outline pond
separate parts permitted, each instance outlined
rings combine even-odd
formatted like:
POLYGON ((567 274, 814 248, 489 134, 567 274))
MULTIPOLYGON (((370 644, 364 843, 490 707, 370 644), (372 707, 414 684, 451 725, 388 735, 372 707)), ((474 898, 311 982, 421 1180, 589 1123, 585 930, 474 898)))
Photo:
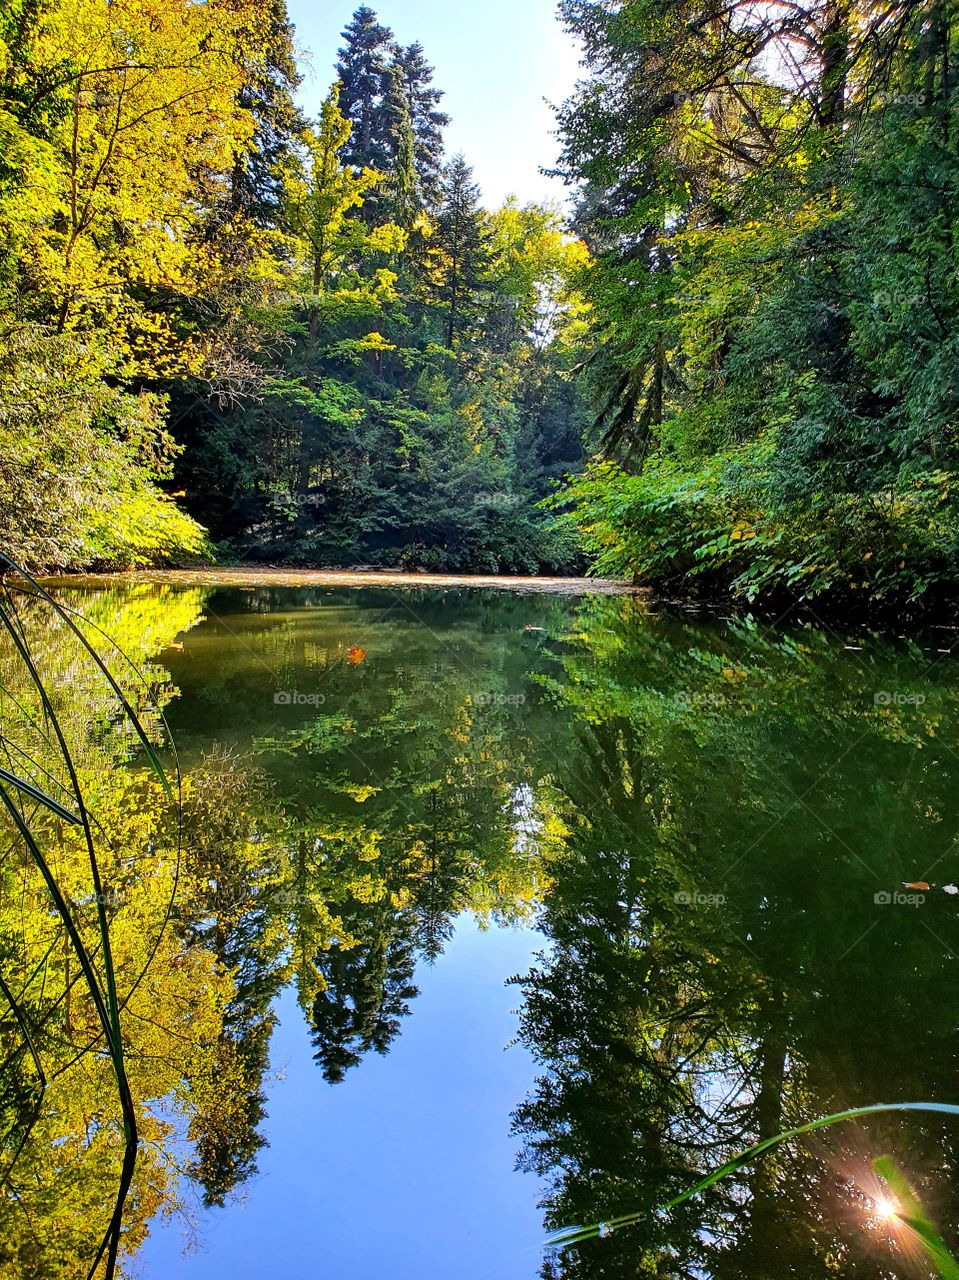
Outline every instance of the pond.
POLYGON ((907 638, 789 618, 775 622, 658 605, 634 593, 418 584, 170 577, 56 587, 56 597, 116 675, 113 686, 47 601, 15 589, 0 660, 3 768, 65 802, 72 785, 52 719, 61 728, 92 828, 93 860, 81 828, 8 784, 0 888, 0 1104, 5 1181, 0 1199, 0 1277, 87 1276, 108 1229, 133 1121, 140 1145, 116 1240, 119 1274, 144 1277, 381 1276, 402 1278, 877 1277, 929 1274, 917 1233, 894 1215, 874 1158, 892 1156, 950 1245, 959 1219, 959 1120, 927 1112, 861 1117, 779 1145, 668 1212, 660 1208, 749 1145, 838 1110, 876 1103, 959 1100, 959 689, 950 628, 907 638), (543 1250, 549 1231, 638 1212, 638 1224, 558 1251, 543 1250), (121 1025, 127 1111, 92 988, 121 1025), (149 752, 122 703, 137 713, 149 752))

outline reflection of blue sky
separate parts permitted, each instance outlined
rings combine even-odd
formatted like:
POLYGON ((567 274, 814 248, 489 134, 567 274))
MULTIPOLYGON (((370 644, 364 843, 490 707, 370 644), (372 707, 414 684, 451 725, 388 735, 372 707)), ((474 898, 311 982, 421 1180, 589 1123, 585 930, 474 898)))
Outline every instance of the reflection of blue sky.
MULTIPOLYGON (((372 7, 401 43, 422 42, 430 62, 436 66, 436 85, 447 92, 444 107, 453 119, 447 137, 450 152, 462 150, 474 168, 488 204, 495 205, 512 192, 523 200, 564 199, 564 184, 539 175, 539 167, 553 167, 557 154, 554 116, 543 100, 558 102, 568 95, 577 76, 578 53, 555 17, 556 0, 369 0, 372 7)), ((314 115, 333 78, 341 32, 356 7, 356 0, 288 0, 289 14, 296 25, 298 47, 310 51, 312 68, 300 94, 303 107, 314 115)))
POLYGON ((260 1176, 246 1187, 245 1202, 200 1215, 201 1251, 184 1258, 181 1227, 157 1224, 140 1257, 143 1280, 196 1277, 205 1280, 382 1280, 495 1280, 534 1280, 539 1266, 538 1244, 543 1239, 536 1178, 514 1171, 518 1139, 510 1135, 510 1114, 531 1086, 535 1067, 519 1044, 503 1050, 516 1034, 518 989, 504 986, 508 977, 525 971, 543 939, 533 930, 495 929, 483 933, 472 920, 462 917, 446 952, 432 969, 421 965, 416 978, 421 992, 386 1058, 370 1055, 337 1086, 326 1085, 315 1062, 304 1019, 291 989, 282 994, 273 1046, 266 1132, 271 1146, 259 1153, 260 1176))

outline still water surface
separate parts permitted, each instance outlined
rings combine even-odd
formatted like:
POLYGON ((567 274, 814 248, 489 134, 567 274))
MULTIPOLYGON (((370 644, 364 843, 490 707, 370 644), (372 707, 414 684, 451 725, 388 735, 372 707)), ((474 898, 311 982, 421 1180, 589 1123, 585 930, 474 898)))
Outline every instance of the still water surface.
MULTIPOLYGON (((781 1148, 667 1215, 654 1210, 743 1147, 849 1105, 905 1100, 959 1101, 959 898, 944 889, 959 879, 959 687, 947 629, 912 639, 662 610, 636 597, 466 590, 144 584, 68 590, 59 596, 115 636, 142 667, 179 754, 183 805, 175 811, 154 781, 110 694, 68 649, 68 637, 26 601, 22 617, 78 752, 111 856, 105 857, 112 933, 143 1144, 121 1250, 125 1274, 147 1277, 565 1277, 878 1277, 928 1274, 915 1240, 877 1215, 874 1156, 892 1154, 954 1244, 958 1125, 937 1117, 855 1121, 781 1148), (645 1225, 545 1258, 540 1244, 547 1230, 648 1208, 645 1225)), ((0 1211, 0 1277, 77 1275, 103 1222, 119 1151, 102 1052, 82 1052, 89 1012, 72 992, 68 951, 34 892, 29 865, 7 853, 0 953, 50 1068, 45 1091, 10 1019, 2 1024, 7 1075, 1 1100, 12 1166, 0 1211)), ((84 910, 82 861, 60 834, 57 864, 84 910)), ((7 740, 17 677, 7 660, 3 708, 7 740)))

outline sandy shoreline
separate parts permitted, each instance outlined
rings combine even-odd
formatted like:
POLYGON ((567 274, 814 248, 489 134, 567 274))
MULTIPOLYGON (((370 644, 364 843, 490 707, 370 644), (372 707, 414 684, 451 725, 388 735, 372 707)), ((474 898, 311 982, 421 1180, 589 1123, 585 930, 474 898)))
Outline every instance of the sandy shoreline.
POLYGON ((218 569, 147 570, 110 573, 54 575, 37 579, 47 586, 79 588, 145 584, 250 588, 267 586, 290 587, 391 587, 428 589, 451 588, 487 588, 524 593, 559 594, 647 595, 646 590, 625 581, 603 579, 441 574, 371 570, 296 570, 223 568, 218 569))

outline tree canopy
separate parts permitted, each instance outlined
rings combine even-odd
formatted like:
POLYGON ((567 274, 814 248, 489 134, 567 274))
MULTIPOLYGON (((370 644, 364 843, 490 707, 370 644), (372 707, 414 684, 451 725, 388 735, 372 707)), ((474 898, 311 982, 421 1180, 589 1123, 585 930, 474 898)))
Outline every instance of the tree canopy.
POLYGON ((560 15, 584 53, 580 86, 558 110, 559 172, 571 186, 573 210, 511 199, 487 209, 467 157, 445 154, 443 94, 424 46, 402 40, 365 4, 345 24, 331 88, 315 121, 297 107, 299 74, 284 2, 146 5, 140 0, 17 0, 0 19, 0 499, 4 549, 37 567, 125 566, 206 557, 314 565, 551 572, 584 568, 686 591, 723 591, 741 599, 937 606, 956 578, 959 535, 955 493, 955 7, 950 0, 897 0, 885 7, 848 0, 757 6, 745 0, 564 0, 560 15))
POLYGON ((957 522, 952 480, 956 459, 954 179, 956 9, 950 2, 899 0, 883 7, 851 0, 810 0, 781 6, 629 0, 605 5, 567 0, 560 8, 569 28, 583 43, 587 76, 560 112, 564 172, 580 193, 576 225, 595 255, 583 285, 594 310, 587 371, 595 391, 597 464, 569 490, 577 524, 601 572, 635 573, 648 581, 787 601, 827 595, 841 602, 936 603, 955 579, 957 522))
POLYGON ((317 120, 305 119, 294 101, 299 79, 285 4, 151 5, 41 0, 6 11, 0 31, 0 223, 5 247, 0 269, 0 495, 4 549, 33 567, 126 566, 211 556, 331 565, 354 564, 524 571, 571 566, 576 548, 535 505, 555 475, 580 464, 582 413, 564 321, 579 314, 574 278, 580 263, 556 209, 530 204, 513 236, 508 270, 492 248, 505 214, 485 209, 465 159, 444 156, 442 97, 422 44, 402 44, 367 5, 345 27, 334 81, 317 120), (548 328, 541 323, 540 293, 553 304, 548 328), (561 242, 544 257, 543 238, 561 242))

